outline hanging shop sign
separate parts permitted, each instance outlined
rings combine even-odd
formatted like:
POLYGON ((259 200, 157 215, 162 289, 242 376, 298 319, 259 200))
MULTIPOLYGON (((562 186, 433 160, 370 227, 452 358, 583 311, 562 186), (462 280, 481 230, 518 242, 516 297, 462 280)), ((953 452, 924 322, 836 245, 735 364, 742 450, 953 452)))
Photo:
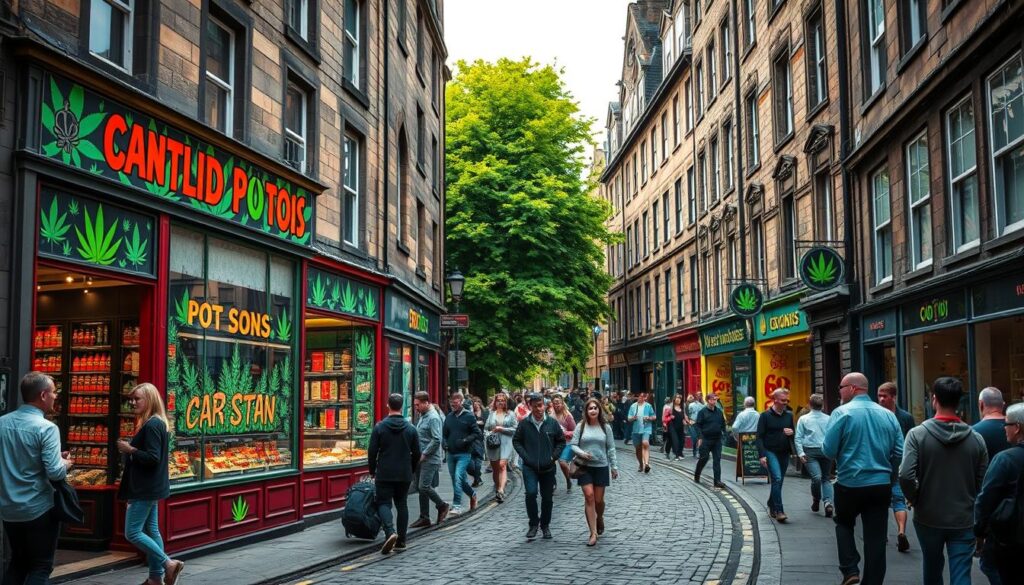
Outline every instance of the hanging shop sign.
POLYGON ((733 321, 724 324, 709 328, 700 332, 702 355, 709 355, 737 351, 750 347, 750 336, 747 324, 743 321, 733 321))
POLYGON ((388 329, 414 337, 438 345, 440 341, 439 314, 435 312, 430 311, 399 294, 388 290, 385 296, 385 312, 386 318, 385 325, 388 329))
POLYGON ((763 294, 757 286, 751 283, 741 283, 732 290, 729 299, 729 304, 731 309, 736 315, 749 318, 761 311, 764 301, 763 294))
POLYGON ((118 207, 71 195, 45 186, 41 191, 37 247, 40 255, 76 263, 154 277, 155 257, 154 249, 156 238, 153 219, 118 207))
POLYGON ((842 283, 844 278, 844 262, 838 253, 832 248, 824 246, 816 246, 811 248, 802 256, 799 267, 800 278, 807 287, 820 291, 828 290, 842 283))
POLYGON ((972 303, 973 315, 976 317, 1013 311, 1024 310, 1024 274, 1015 274, 974 288, 972 292, 972 303))
POLYGON ((378 308, 379 291, 377 287, 360 282, 310 266, 307 269, 307 292, 306 303, 309 307, 331 312, 378 321, 380 316, 378 308))
POLYGON ((895 336, 897 332, 897 314, 895 309, 864 316, 862 327, 862 337, 865 342, 871 341, 876 339, 887 338, 895 336))
POLYGON ((940 325, 966 319, 966 305, 965 296, 962 291, 948 294, 925 298, 908 304, 902 310, 904 331, 908 331, 940 325))
POLYGON ((469 326, 469 318, 468 314, 442 314, 440 317, 440 327, 443 329, 467 329, 469 326))
POLYGON ((754 337, 759 341, 776 338, 809 331, 806 315, 799 307, 798 302, 792 302, 765 310, 757 317, 757 329, 754 337))
POLYGON ((51 74, 41 105, 42 153, 50 159, 121 183, 153 198, 174 202, 203 214, 268 234, 295 244, 304 245, 310 243, 313 197, 309 192, 243 159, 225 152, 163 122, 132 110, 67 80, 51 74))

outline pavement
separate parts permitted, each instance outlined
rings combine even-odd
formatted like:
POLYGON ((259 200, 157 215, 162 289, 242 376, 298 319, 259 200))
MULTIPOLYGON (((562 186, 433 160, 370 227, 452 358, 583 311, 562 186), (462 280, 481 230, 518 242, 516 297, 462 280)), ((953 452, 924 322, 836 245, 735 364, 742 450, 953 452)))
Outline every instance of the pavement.
MULTIPOLYGON (((291 575, 309 571, 322 565, 341 562, 350 557, 378 550, 383 539, 383 531, 375 542, 346 537, 339 517, 334 513, 329 520, 309 526, 305 530, 234 548, 210 553, 199 552, 179 557, 186 561, 181 584, 248 585, 285 580, 291 575)), ((146 579, 147 571, 140 560, 137 565, 112 571, 108 571, 72 580, 54 581, 76 585, 137 585, 146 579)), ((482 475, 484 484, 477 489, 479 501, 478 510, 493 498, 493 488, 489 472, 482 475)), ((448 502, 452 501, 452 484, 446 465, 442 465, 438 493, 448 502)), ((419 516, 419 494, 409 494, 410 524, 419 516)), ((435 525, 429 528, 409 530, 410 547, 419 538, 439 527, 435 525)), ((465 518, 447 520, 439 528, 454 527, 473 515, 465 514, 465 518)), ((463 496, 463 509, 468 511, 468 499, 463 496)), ((430 517, 436 520, 436 511, 431 508, 430 517)), ((515 482, 519 479, 510 475, 510 482, 515 482)), ((510 483, 506 491, 514 487, 514 483, 510 483)))
MULTIPOLYGON (((743 501, 756 515, 760 544, 760 560, 757 583, 765 585, 819 585, 840 582, 834 522, 824 516, 823 510, 817 513, 811 512, 810 479, 801 477, 792 464, 783 483, 783 505, 789 518, 785 524, 776 523, 769 517, 767 503, 770 489, 766 479, 757 478, 739 482, 735 479, 735 462, 722 458, 722 477, 729 490, 743 501)), ((912 547, 908 553, 898 553, 896 546, 896 523, 890 514, 888 538, 886 584, 917 584, 922 582, 922 557, 913 526, 913 511, 910 511, 906 533, 912 547)), ((666 461, 661 453, 652 453, 652 459, 685 470, 692 475, 696 460, 688 449, 682 462, 666 461)), ((988 582, 975 561, 972 573, 972 582, 981 584, 988 582)), ((710 483, 712 476, 710 461, 702 474, 702 482, 710 483)), ((856 532, 859 550, 863 551, 863 542, 859 526, 856 532)), ((620 459, 633 460, 629 455, 624 457, 620 448, 620 459)), ((945 577, 948 583, 948 566, 945 577)))
POLYGON ((751 580, 754 546, 753 529, 739 502, 724 492, 715 492, 694 484, 684 471, 656 465, 651 474, 639 473, 631 458, 620 455, 620 477, 606 490, 606 531, 594 547, 586 546, 588 535, 580 488, 574 485, 567 493, 565 479, 558 473, 551 527, 553 540, 526 540, 527 522, 523 491, 519 488, 502 504, 491 503, 464 523, 439 530, 410 545, 407 551, 384 556, 377 551, 288 582, 293 585, 360 583, 466 584, 483 582, 495 585, 533 583, 624 585, 642 583, 704 583, 718 585, 747 584, 751 580))

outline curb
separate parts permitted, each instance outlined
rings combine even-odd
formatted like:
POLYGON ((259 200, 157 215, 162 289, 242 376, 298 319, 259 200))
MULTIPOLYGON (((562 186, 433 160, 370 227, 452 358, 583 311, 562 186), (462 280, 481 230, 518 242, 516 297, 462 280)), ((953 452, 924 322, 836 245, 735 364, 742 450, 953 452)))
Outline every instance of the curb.
MULTIPOLYGON (((334 556, 299 569, 271 577, 255 583, 252 585, 280 585, 308 575, 314 574, 337 565, 346 563, 372 553, 379 553, 381 542, 376 540, 368 541, 366 545, 348 552, 334 556)), ((485 509, 485 505, 496 501, 493 491, 491 495, 479 501, 476 509, 446 520, 441 524, 435 524, 415 531, 407 536, 407 541, 411 542, 427 536, 441 529, 447 529, 473 518, 485 509)), ((506 498, 517 490, 521 483, 520 478, 520 471, 508 472, 508 484, 506 488, 506 498)))

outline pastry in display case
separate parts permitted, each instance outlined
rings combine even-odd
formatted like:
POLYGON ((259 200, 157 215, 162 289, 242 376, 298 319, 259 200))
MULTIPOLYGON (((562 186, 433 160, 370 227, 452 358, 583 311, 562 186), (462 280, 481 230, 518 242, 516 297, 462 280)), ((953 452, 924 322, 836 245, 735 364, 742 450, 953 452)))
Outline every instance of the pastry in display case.
POLYGON ((291 465, 291 453, 286 441, 279 442, 272 439, 229 438, 218 441, 207 439, 202 464, 204 479, 211 479, 255 472, 262 472, 280 468, 285 468, 291 465))

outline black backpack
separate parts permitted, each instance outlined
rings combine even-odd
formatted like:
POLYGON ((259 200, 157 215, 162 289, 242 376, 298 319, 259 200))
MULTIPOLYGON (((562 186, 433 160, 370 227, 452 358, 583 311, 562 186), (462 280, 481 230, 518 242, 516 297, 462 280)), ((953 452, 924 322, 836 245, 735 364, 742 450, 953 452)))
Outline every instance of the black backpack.
POLYGON ((375 503, 375 487, 372 482, 362 481, 351 486, 346 493, 346 503, 342 515, 342 523, 345 529, 346 536, 372 540, 376 538, 381 529, 381 523, 375 503))
MULTIPOLYGON (((1005 498, 998 503, 992 514, 990 522, 990 533, 996 542, 1002 545, 1019 549, 1024 548, 1024 464, 1022 464, 1017 479, 1014 494, 1005 498)), ((1024 463, 1024 457, 1018 457, 1022 463, 1024 463)))

